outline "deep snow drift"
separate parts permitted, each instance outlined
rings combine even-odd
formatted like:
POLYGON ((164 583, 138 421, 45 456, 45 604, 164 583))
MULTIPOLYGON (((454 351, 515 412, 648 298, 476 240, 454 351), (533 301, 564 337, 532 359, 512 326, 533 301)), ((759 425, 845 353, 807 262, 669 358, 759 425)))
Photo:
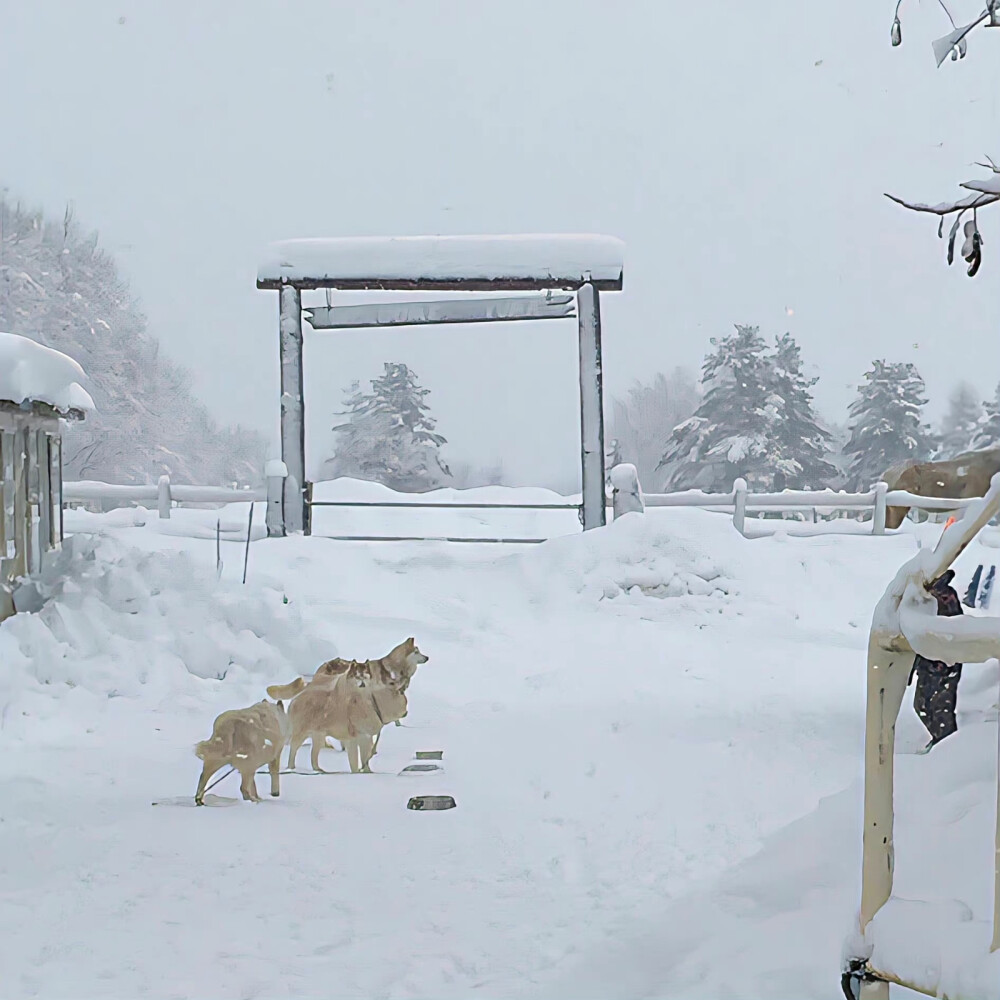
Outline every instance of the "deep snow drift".
MULTIPOLYGON (((626 518, 605 530, 525 548, 432 543, 364 544, 301 537, 252 543, 248 585, 241 588, 242 545, 223 540, 223 579, 215 577, 214 521, 246 524, 246 507, 222 511, 178 510, 168 522, 136 512, 67 513, 67 529, 100 534, 74 539, 67 574, 38 614, 16 616, 0 626, 0 954, 5 996, 77 997, 486 996, 839 997, 840 950, 857 906, 865 646, 872 607, 896 568, 941 528, 927 525, 890 536, 742 539, 725 515, 670 509, 626 518), (370 776, 293 774, 283 777, 282 797, 254 807, 238 801, 233 777, 211 792, 219 808, 192 808, 198 765, 191 750, 220 710, 258 701, 268 683, 287 681, 331 655, 378 656, 410 634, 432 658, 415 676, 406 726, 386 730, 370 776), (454 794, 459 808, 435 815, 406 811, 406 799, 419 792, 454 794), (420 749, 444 749, 444 772, 431 776, 397 775, 420 749)), ((898 895, 935 921, 989 920, 995 779, 997 666, 967 667, 960 694, 960 732, 927 757, 911 756, 923 737, 907 699, 899 726, 898 895)), ((963 588, 978 561, 997 561, 1000 550, 976 543, 957 566, 963 588)), ((343 755, 326 750, 324 768, 346 771, 343 755)), ((942 982, 955 956, 941 955, 942 982)))

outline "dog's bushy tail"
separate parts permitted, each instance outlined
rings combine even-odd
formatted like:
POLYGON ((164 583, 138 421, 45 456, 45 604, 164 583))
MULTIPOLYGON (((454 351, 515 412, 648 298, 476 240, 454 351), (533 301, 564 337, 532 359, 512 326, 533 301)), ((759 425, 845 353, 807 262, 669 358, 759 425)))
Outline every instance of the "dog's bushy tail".
POLYGON ((302 676, 290 683, 285 685, 274 685, 266 687, 267 695, 276 701, 289 700, 293 698, 306 687, 306 683, 302 676))
POLYGON ((227 757, 232 755, 232 735, 231 730, 224 735, 213 735, 210 739, 201 741, 195 745, 194 752, 197 757, 204 760, 208 757, 227 757))

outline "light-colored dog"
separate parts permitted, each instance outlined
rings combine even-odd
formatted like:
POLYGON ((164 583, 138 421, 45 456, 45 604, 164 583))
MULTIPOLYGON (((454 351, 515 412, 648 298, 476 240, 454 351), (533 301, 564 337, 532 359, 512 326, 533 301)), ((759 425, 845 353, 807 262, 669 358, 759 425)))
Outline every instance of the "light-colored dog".
POLYGON ((196 744, 195 753, 204 763, 195 798, 196 805, 203 805, 205 789, 210 778, 224 766, 231 765, 241 773, 241 792, 245 800, 259 802, 255 781, 255 773, 260 766, 267 764, 270 775, 272 796, 279 796, 279 776, 281 751, 291 735, 291 723, 281 701, 276 704, 264 700, 249 707, 222 713, 215 721, 211 738, 196 744))
POLYGON ((297 752, 306 739, 311 739, 311 763, 314 770, 321 771, 318 755, 329 735, 343 743, 353 773, 370 772, 369 762, 376 749, 378 738, 384 725, 405 717, 407 710, 406 690, 418 666, 428 661, 411 636, 381 659, 365 661, 329 661, 308 684, 301 678, 289 685, 268 688, 269 693, 297 691, 289 707, 291 730, 288 767, 294 769, 297 752))

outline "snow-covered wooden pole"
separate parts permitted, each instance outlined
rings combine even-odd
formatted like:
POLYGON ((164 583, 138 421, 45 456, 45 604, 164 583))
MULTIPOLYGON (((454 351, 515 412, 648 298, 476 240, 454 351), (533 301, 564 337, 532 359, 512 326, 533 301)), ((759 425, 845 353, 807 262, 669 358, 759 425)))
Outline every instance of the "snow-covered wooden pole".
POLYGON ((616 519, 626 513, 635 512, 643 513, 645 508, 636 468, 633 464, 623 463, 613 467, 610 473, 610 481, 612 488, 612 499, 613 517, 616 519))
POLYGON ((745 535, 745 520, 748 485, 745 479, 739 478, 735 480, 733 488, 733 522, 736 529, 741 535, 745 535))
MULTIPOLYGON (((997 800, 995 838, 994 902, 993 923, 993 934, 990 953, 1000 951, 1000 718, 998 718, 998 749, 997 800)), ((1000 708, 1000 692, 998 692, 998 708, 1000 708)))
POLYGON ((158 515, 160 519, 170 519, 170 514, 172 501, 169 476, 165 474, 159 477, 157 485, 157 497, 158 515))
MULTIPOLYGON (((984 498, 969 505, 964 518, 946 528, 934 550, 923 549, 900 568, 875 609, 868 646, 863 849, 860 930, 864 936, 873 917, 891 896, 894 870, 893 794, 895 726, 915 651, 927 658, 949 662, 980 663, 1000 654, 1000 626, 994 619, 975 617, 938 618, 936 601, 926 587, 945 572, 974 537, 1000 509, 1000 478, 997 474, 984 498)), ((888 1000, 887 983, 865 983, 861 994, 868 1000, 888 1000)))
POLYGON ((282 513, 284 482, 287 476, 287 468, 284 462, 279 459, 272 459, 265 464, 266 494, 266 509, 265 518, 268 537, 283 537, 285 533, 282 513))
POLYGON ((282 282, 279 294, 281 404, 280 411, 281 457, 288 474, 283 480, 283 502, 282 506, 283 532, 302 532, 304 524, 304 500, 305 460, 303 375, 303 347, 301 293, 298 287, 282 282))
POLYGON ((879 481, 875 486, 875 502, 873 516, 873 535, 884 535, 886 530, 886 500, 888 489, 888 484, 883 481, 879 481))
POLYGON ((600 303, 598 290, 589 282, 579 287, 578 294, 579 364, 581 423, 582 512, 583 531, 606 524, 605 498, 605 472, 600 303))

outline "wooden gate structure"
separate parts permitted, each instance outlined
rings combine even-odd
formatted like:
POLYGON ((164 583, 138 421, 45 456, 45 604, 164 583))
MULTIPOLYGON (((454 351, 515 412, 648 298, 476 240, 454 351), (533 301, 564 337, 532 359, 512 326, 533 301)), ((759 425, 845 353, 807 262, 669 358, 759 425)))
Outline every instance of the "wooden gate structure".
POLYGON ((269 520, 269 535, 309 531, 310 507, 305 471, 305 419, 303 379, 302 290, 454 292, 459 293, 546 293, 358 305, 333 305, 305 310, 314 331, 571 318, 578 318, 582 489, 581 519, 584 531, 605 524, 605 487, 600 292, 622 290, 624 243, 614 237, 587 235, 520 235, 516 236, 441 236, 302 239, 275 243, 258 271, 257 288, 279 292, 279 349, 281 380, 281 457, 287 471, 282 494, 281 517, 269 520), (577 293, 557 296, 554 291, 577 293))

